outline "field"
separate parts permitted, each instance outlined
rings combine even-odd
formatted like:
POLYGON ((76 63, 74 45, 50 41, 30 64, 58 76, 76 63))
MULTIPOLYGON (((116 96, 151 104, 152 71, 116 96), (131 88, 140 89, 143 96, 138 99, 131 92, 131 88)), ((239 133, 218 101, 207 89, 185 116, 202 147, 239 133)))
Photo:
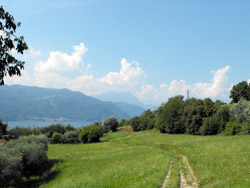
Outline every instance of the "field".
POLYGON ((102 139, 102 143, 88 144, 60 145, 62 144, 49 145, 48 156, 55 164, 50 173, 49 178, 41 187, 80 187, 88 188, 121 187, 148 187, 153 188, 162 187, 177 187, 181 186, 204 187, 216 187, 220 188, 224 187, 233 188, 241 187, 243 188, 250 187, 250 136, 201 136, 161 134, 154 130, 141 132, 119 132, 106 134, 102 139))

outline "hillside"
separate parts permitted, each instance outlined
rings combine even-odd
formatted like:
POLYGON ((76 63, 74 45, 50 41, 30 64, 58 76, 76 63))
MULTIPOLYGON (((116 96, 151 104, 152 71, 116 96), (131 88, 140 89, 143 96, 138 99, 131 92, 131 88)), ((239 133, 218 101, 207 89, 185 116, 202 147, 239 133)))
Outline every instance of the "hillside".
POLYGON ((143 104, 140 100, 138 100, 136 96, 129 92, 121 92, 109 91, 111 92, 106 92, 98 95, 94 95, 91 97, 94 97, 103 101, 110 101, 115 103, 117 102, 121 102, 134 105, 139 106, 145 110, 146 109, 155 109, 156 107, 152 105, 147 105, 143 104))
POLYGON ((0 89, 0 119, 3 119, 4 121, 37 120, 53 120, 57 119, 66 120, 94 121, 100 121, 108 117, 113 116, 119 119, 124 118, 128 118, 133 115, 138 115, 136 114, 127 113, 125 108, 122 109, 115 104, 111 102, 107 102, 101 101, 97 99, 86 95, 80 92, 76 92, 65 89, 52 89, 15 85, 13 86, 1 86, 0 89))

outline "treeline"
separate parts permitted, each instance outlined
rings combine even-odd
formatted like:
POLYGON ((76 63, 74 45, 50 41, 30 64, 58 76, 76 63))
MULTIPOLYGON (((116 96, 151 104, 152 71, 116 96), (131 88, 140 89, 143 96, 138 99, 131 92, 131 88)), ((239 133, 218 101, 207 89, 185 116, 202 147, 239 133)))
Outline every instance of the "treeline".
POLYGON ((119 124, 132 126, 134 131, 141 131, 149 129, 156 128, 162 133, 179 134, 206 135, 213 135, 222 133, 227 135, 244 134, 250 134, 250 85, 245 81, 244 81, 232 87, 230 98, 232 98, 232 102, 229 105, 218 100, 214 102, 209 98, 203 100, 194 98, 190 98, 185 100, 183 96, 177 96, 170 98, 166 103, 161 105, 157 110, 153 111, 147 110, 140 116, 134 117, 126 121, 124 120, 119 124))
POLYGON ((31 128, 26 128, 15 126, 17 127, 7 130, 8 125, 3 123, 0 119, 0 141, 2 138, 2 142, 17 139, 22 136, 37 135, 45 135, 46 138, 48 138, 49 143, 53 144, 60 143, 64 144, 83 143, 99 142, 104 133, 117 131, 119 123, 116 118, 112 117, 108 117, 110 118, 105 119, 103 123, 101 122, 95 122, 87 126, 80 128, 75 128, 70 125, 64 126, 60 124, 56 124, 45 127, 31 128))

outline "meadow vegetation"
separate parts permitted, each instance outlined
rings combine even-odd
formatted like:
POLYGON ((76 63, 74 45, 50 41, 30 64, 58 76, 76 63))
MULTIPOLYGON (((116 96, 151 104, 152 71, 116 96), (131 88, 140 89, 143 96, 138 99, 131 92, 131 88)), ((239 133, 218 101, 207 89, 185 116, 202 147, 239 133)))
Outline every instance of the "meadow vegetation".
POLYGON ((66 144, 62 145, 49 145, 48 155, 50 159, 61 161, 55 165, 51 172, 55 171, 59 172, 55 178, 51 181, 41 186, 44 187, 139 187, 161 187, 168 171, 170 162, 173 159, 173 163, 169 180, 166 187, 179 187, 179 178, 180 168, 179 163, 180 157, 185 155, 197 178, 198 187, 240 187, 244 188, 250 186, 249 174, 250 166, 250 148, 249 144, 250 138, 248 135, 234 136, 200 136, 168 134, 162 134, 154 129, 153 130, 141 132, 121 132, 105 134, 100 143, 70 145, 66 144))

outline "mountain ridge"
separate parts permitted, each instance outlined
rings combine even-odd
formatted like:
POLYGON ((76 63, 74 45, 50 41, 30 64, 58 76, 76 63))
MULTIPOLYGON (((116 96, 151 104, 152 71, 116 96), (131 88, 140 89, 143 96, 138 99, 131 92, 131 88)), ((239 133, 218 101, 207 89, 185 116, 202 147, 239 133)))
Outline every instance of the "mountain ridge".
POLYGON ((41 120, 52 119, 69 120, 92 121, 101 121, 108 117, 113 116, 119 119, 123 118, 127 119, 136 114, 131 114, 130 112, 131 108, 132 109, 137 107, 129 105, 130 109, 128 110, 112 102, 106 101, 102 101, 93 97, 84 94, 78 91, 72 91, 68 89, 40 88, 42 87, 30 86, 15 85, 9 86, 5 85, 0 87, 0 104, 3 108, 0 108, 0 119, 3 119, 4 121, 23 120, 41 120))

